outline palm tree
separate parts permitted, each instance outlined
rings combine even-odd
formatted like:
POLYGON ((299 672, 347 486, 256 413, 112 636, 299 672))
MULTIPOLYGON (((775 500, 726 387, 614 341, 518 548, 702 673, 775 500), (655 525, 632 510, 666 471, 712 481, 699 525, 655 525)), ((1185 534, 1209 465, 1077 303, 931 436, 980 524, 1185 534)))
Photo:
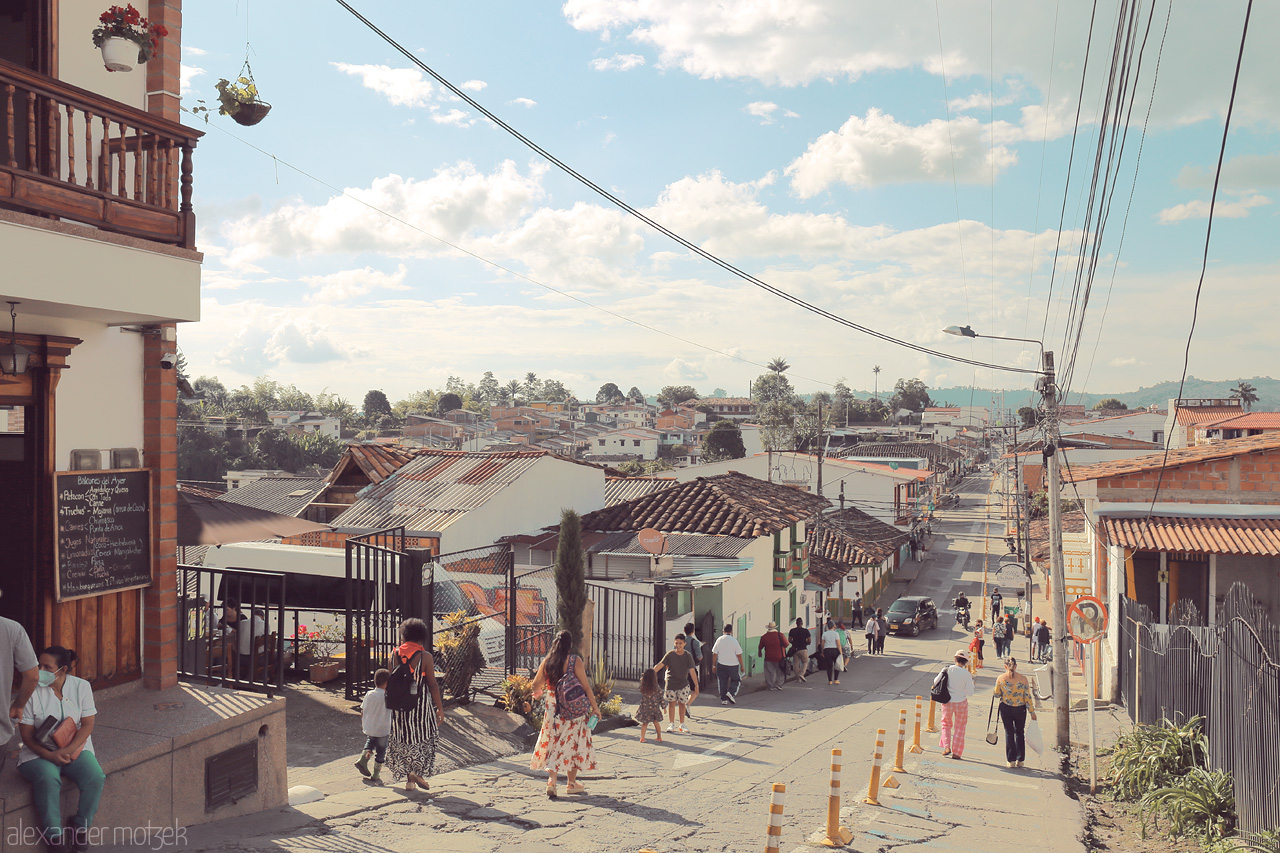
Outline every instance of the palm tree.
POLYGON ((527 372, 524 381, 524 391, 528 399, 534 399, 538 398, 541 385, 535 372, 527 372))
POLYGON ((774 357, 767 365, 767 369, 779 374, 785 373, 790 367, 789 363, 782 357, 774 357))
POLYGON ((512 405, 519 405, 519 398, 524 389, 523 384, 518 380, 513 379, 508 382, 504 388, 508 397, 509 397, 512 405))
POLYGON ((875 388, 874 396, 877 401, 879 399, 878 394, 878 376, 881 371, 881 367, 878 365, 874 365, 873 369, 875 388))
POLYGON ((1236 388, 1230 389, 1232 397, 1240 399, 1246 410, 1251 410, 1252 404, 1258 401, 1259 397, 1256 393, 1256 388, 1248 382, 1241 380, 1236 388))

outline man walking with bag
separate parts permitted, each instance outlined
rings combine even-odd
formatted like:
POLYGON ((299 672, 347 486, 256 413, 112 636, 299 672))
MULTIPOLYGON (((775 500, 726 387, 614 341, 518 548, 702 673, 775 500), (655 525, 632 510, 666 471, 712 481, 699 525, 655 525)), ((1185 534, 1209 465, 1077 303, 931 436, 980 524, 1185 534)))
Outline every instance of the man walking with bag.
POLYGON ((779 631, 776 623, 771 621, 767 624, 765 633, 761 636, 758 646, 758 654, 764 655, 764 671, 766 684, 769 690, 782 690, 786 680, 786 651, 788 644, 788 639, 779 631))
POLYGON ((942 706, 940 745, 943 755, 958 760, 962 758, 965 746, 965 737, 969 708, 969 698, 975 691, 974 682, 967 668, 970 656, 963 648, 955 653, 955 664, 946 667, 935 680, 931 693, 936 702, 940 700, 939 687, 945 687, 946 699, 942 706))
POLYGON ((789 635, 791 653, 794 658, 794 664, 795 672, 800 681, 807 681, 807 672, 810 655, 808 649, 811 642, 811 635, 809 629, 805 628, 802 618, 797 618, 795 627, 790 630, 789 635))

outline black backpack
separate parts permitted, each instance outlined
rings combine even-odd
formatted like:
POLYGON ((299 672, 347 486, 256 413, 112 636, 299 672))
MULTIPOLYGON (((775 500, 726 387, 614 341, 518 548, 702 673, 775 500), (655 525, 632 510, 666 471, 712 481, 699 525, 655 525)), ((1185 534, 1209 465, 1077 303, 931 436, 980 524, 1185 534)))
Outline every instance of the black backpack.
POLYGON ((384 699, 387 708, 392 711, 407 711, 413 709, 417 703, 417 673, 408 660, 401 659, 390 675, 385 690, 384 699))
POLYGON ((933 683, 930 693, 932 701, 941 704, 946 704, 950 702, 951 698, 949 690, 949 680, 948 669, 944 668, 939 674, 933 683))

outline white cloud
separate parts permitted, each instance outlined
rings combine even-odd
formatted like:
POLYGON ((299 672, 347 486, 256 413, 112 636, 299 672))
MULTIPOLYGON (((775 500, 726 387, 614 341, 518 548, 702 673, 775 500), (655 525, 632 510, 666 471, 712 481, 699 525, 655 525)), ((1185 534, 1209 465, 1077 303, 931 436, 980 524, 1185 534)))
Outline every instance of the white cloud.
POLYGON ((842 183, 855 187, 901 182, 951 180, 953 167, 956 180, 964 183, 989 182, 993 171, 997 174, 1017 162, 1015 152, 1003 144, 991 145, 992 127, 967 116, 957 117, 950 122, 935 120, 916 126, 902 124, 893 117, 873 108, 862 118, 852 115, 839 130, 826 133, 810 144, 807 151, 786 168, 794 190, 803 198, 811 197, 834 183, 842 183))
POLYGON ((488 86, 485 81, 477 80, 469 80, 461 84, 459 88, 469 91, 479 92, 488 86))
POLYGON ((390 274, 368 267, 346 270, 319 276, 305 276, 301 279, 313 289, 304 299, 308 302, 345 302, 367 294, 377 289, 404 291, 410 288, 404 283, 409 270, 404 264, 400 264, 395 272, 390 274))
POLYGON ((204 69, 186 64, 180 64, 180 94, 183 98, 194 93, 192 83, 195 78, 206 73, 204 69))
POLYGON ((361 352, 336 340, 330 330, 309 318, 295 318, 290 311, 270 308, 256 301, 238 305, 238 323, 233 333, 227 336, 214 359, 215 363, 249 375, 260 375, 274 367, 285 365, 319 365, 348 360, 361 352))
POLYGON ((447 111, 433 111, 432 116, 432 120, 438 124, 451 125, 459 127, 469 127, 475 124, 475 118, 468 113, 457 109, 451 109, 447 111))
POLYGON ((773 114, 778 108, 778 104, 768 101, 756 101, 746 105, 745 110, 748 114, 758 117, 762 119, 762 124, 770 124, 773 120, 773 114))
MULTIPOLYGON (((1257 194, 1252 194, 1233 201, 1224 201, 1220 199, 1216 204, 1214 210, 1215 218, 1244 218, 1249 216, 1249 211, 1253 208, 1271 204, 1270 198, 1257 194)), ((1197 199, 1161 210, 1158 215, 1158 221, 1162 224, 1169 224, 1189 219, 1207 219, 1210 207, 1209 201, 1197 199)))
POLYGON ((200 56, 207 55, 207 51, 203 49, 187 44, 182 44, 182 52, 185 54, 189 54, 195 56, 200 56))
POLYGON ((430 105, 436 92, 435 85, 416 69, 398 69, 383 65, 354 65, 333 61, 333 66, 343 73, 358 77, 364 86, 386 97, 391 104, 397 106, 426 107, 430 105))
MULTIPOLYGON (((1280 187, 1280 154, 1266 155, 1243 155, 1232 158, 1224 162, 1219 187, 1235 190, 1253 190, 1266 187, 1280 187)), ((1213 169, 1186 164, 1179 172, 1175 183, 1180 187, 1190 189, 1211 189, 1213 181, 1213 169)))
POLYGON ((1134 357, 1130 356, 1131 357, 1117 357, 1112 359, 1107 363, 1112 367, 1124 367, 1135 366, 1138 364, 1138 360, 1134 357))
POLYGON ((536 107, 536 101, 524 97, 520 97, 507 102, 513 105, 522 106, 528 108, 536 107))
POLYGON ((638 54, 616 54, 611 57, 592 59, 589 66, 596 71, 616 70, 621 71, 626 71, 645 65, 645 58, 638 54))
POLYGON ((699 364, 680 358, 676 358, 669 361, 663 370, 663 376, 673 384, 683 384, 700 381, 706 379, 708 375, 705 369, 699 364))

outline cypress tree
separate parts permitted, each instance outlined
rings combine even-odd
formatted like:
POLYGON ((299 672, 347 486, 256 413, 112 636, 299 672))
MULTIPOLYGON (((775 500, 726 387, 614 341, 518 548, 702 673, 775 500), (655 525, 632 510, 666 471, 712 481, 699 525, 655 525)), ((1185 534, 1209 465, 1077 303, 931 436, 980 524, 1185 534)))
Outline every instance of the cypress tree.
POLYGON ((574 649, 578 648, 582 639, 582 620, 587 600, 580 517, 576 512, 566 508, 562 513, 554 570, 557 593, 558 630, 570 630, 573 637, 574 649))

